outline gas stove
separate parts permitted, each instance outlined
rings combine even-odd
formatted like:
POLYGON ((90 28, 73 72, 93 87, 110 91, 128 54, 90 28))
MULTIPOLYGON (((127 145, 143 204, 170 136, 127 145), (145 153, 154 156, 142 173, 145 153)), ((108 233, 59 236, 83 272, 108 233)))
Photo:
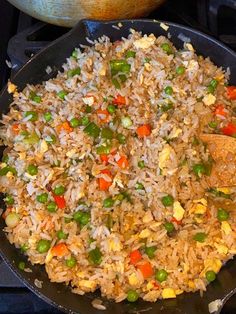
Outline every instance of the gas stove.
MULTIPOLYGON (((7 2, 2 0, 0 6, 0 90, 10 77, 35 54, 52 41, 67 32, 67 28, 60 27, 40 22, 28 16, 16 9, 7 2)), ((193 1, 177 0, 167 0, 165 4, 160 8, 152 13, 148 18, 166 20, 186 25, 199 30, 216 38, 224 43, 236 51, 236 0, 203 0, 193 1)), ((45 314, 62 313, 47 304, 32 293, 22 284, 8 268, 4 262, 0 259, 0 314, 7 313, 28 314, 41 313, 45 314)), ((222 310, 221 314, 232 314, 236 313, 236 296, 232 296, 222 310)))

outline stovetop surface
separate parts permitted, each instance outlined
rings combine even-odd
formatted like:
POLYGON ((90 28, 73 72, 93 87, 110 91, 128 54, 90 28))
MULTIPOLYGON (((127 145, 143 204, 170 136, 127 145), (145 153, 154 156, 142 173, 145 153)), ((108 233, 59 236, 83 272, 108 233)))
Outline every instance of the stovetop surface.
MULTIPOLYGON (((6 1, 0 0, 0 90, 9 78, 14 73, 33 55, 50 42, 68 31, 68 29, 39 22, 17 10, 6 1), (7 66, 11 63, 11 69, 7 66), (7 59, 12 63, 6 62, 7 59)), ((162 7, 151 14, 148 18, 152 18, 171 21, 190 26, 200 30, 217 38, 222 41, 236 51, 236 0, 201 0, 195 1, 177 0, 168 0, 162 7)), ((12 313, 23 314, 57 314, 61 312, 45 303, 25 287, 8 268, 4 262, 0 259, 0 314, 12 313)), ((226 304, 221 312, 223 314, 236 314, 236 296, 233 296, 226 304)))

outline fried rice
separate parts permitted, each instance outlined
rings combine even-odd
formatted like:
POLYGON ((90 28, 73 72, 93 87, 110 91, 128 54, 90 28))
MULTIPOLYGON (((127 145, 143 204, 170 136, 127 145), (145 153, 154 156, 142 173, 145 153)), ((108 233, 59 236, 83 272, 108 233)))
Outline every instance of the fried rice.
POLYGON ((17 91, 15 86, 9 82, 9 90, 14 92, 14 100, 8 114, 2 116, 0 135, 2 142, 6 147, 0 169, 0 189, 5 194, 6 208, 2 216, 6 223, 5 231, 10 242, 22 250, 32 264, 43 264, 51 281, 70 285, 74 293, 81 294, 99 289, 102 295, 119 302, 127 298, 133 302, 139 297, 152 302, 160 298, 174 298, 183 292, 204 291, 226 261, 232 258, 236 252, 236 229, 235 212, 232 205, 235 191, 233 187, 210 187, 207 180, 213 161, 206 146, 199 138, 200 133, 220 133, 229 121, 234 122, 234 109, 236 103, 227 96, 227 82, 230 74, 214 65, 210 60, 196 54, 191 44, 186 44, 178 51, 167 37, 161 36, 157 38, 152 34, 148 36, 132 31, 129 37, 113 43, 105 35, 90 46, 76 48, 56 77, 35 86, 29 85, 22 91, 17 91), (223 107, 220 113, 216 111, 220 103, 223 107), (223 206, 224 212, 218 212, 223 206))

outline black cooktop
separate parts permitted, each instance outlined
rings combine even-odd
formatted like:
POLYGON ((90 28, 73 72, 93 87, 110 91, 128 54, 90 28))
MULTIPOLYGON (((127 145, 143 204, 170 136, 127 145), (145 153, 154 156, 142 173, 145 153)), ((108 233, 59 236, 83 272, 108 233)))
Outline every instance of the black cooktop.
MULTIPOLYGON (((12 6, 5 0, 0 0, 0 90, 9 78, 14 73, 33 55, 52 41, 68 31, 68 29, 40 22, 30 17, 19 11, 12 6)), ((236 0, 201 0, 195 1, 177 0, 167 0, 163 6, 151 14, 148 18, 153 18, 175 22, 193 27, 213 36, 227 45, 236 51, 236 0)), ((51 307, 28 290, 14 275, 0 258, 0 314, 12 313, 23 314, 52 314, 61 312, 51 307)), ((236 314, 236 296, 233 296, 226 304, 221 313, 224 314, 236 314)))

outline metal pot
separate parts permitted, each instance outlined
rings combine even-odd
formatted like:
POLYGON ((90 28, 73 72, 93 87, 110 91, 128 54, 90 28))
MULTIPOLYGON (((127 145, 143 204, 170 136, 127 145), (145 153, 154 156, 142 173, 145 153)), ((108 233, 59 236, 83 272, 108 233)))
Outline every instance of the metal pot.
POLYGON ((92 18, 102 20, 106 20, 126 18, 134 18, 146 16, 166 0, 130 0, 126 1, 120 0, 98 0, 100 1, 92 0, 40 0, 7 0, 12 4, 22 11, 40 20, 50 23, 62 26, 71 27, 75 25, 80 19, 87 18, 92 18))

